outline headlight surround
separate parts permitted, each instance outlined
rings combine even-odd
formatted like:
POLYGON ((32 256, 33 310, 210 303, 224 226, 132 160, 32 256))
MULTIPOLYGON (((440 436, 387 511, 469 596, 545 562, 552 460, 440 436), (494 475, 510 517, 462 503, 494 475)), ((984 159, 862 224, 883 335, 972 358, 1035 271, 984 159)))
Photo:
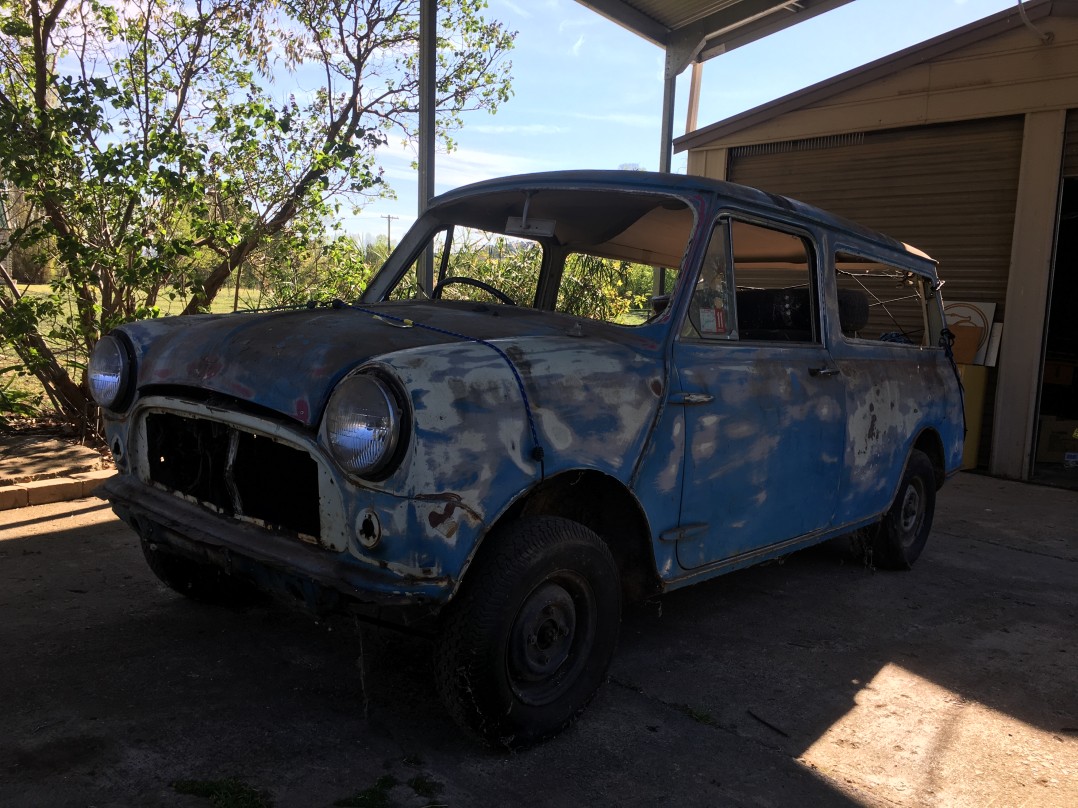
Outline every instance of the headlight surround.
POLYGON ((108 409, 114 409, 126 397, 131 377, 131 360, 123 342, 116 337, 109 335, 100 339, 91 355, 88 366, 87 377, 90 393, 95 402, 108 409))
POLYGON ((347 473, 366 479, 384 478, 392 469, 402 432, 402 413, 396 397, 387 383, 371 373, 359 372, 345 378, 335 388, 328 401, 324 422, 324 438, 334 459, 347 473))

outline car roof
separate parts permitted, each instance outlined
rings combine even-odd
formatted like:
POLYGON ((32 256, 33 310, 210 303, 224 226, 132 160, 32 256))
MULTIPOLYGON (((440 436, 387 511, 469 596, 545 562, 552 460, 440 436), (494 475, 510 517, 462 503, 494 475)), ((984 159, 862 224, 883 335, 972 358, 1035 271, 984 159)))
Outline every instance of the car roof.
POLYGON ((697 176, 632 170, 565 170, 514 175, 481 181, 460 187, 434 198, 428 208, 430 212, 488 194, 519 190, 603 190, 671 194, 680 196, 705 195, 787 214, 795 214, 835 230, 843 231, 935 265, 935 260, 919 249, 879 232, 810 204, 789 197, 726 181, 697 176))

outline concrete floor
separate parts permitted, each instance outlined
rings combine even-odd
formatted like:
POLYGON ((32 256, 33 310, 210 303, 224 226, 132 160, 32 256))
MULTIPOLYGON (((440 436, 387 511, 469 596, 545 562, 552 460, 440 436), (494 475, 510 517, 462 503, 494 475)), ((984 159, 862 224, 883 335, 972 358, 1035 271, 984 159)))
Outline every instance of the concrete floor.
POLYGON ((480 748, 452 726, 434 695, 425 643, 271 608, 229 611, 189 603, 157 583, 142 561, 134 536, 96 499, 0 512, 0 701, 0 804, 7 806, 210 805, 206 798, 181 794, 183 781, 228 781, 262 793, 275 806, 330 806, 349 797, 384 795, 383 805, 518 806, 1067 806, 1078 804, 1078 493, 965 474, 943 488, 927 552, 912 573, 876 573, 833 546, 815 549, 633 607, 626 613, 610 680, 575 727, 547 744, 516 754, 480 748))

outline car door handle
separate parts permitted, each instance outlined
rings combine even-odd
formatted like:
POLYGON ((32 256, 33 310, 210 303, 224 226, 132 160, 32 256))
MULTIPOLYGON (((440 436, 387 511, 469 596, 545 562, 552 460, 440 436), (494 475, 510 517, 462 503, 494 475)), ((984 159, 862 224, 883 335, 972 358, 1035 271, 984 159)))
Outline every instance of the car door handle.
POLYGON ((814 377, 829 377, 838 375, 842 372, 838 368, 830 367, 826 367, 813 368, 809 368, 810 375, 814 377))
POLYGON ((709 527, 708 523, 692 523, 679 526, 662 532, 659 536, 660 541, 667 542, 675 542, 681 540, 685 540, 698 538, 705 534, 709 527))
POLYGON ((712 402, 714 398, 711 394, 675 392, 670 395, 669 400, 670 404, 695 405, 704 404, 712 402))

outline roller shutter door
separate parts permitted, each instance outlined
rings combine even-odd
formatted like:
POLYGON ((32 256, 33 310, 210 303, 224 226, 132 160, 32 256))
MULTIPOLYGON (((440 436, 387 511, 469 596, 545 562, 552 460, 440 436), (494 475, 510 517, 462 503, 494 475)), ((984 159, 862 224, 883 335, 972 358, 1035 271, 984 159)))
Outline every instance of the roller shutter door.
POLYGON ((1003 318, 1020 163, 1023 122, 1019 117, 848 135, 732 149, 728 177, 733 181, 810 202, 920 248, 940 262, 940 275, 946 280, 945 299, 996 302, 998 320, 1003 318))
MULTIPOLYGON (((878 132, 858 133, 731 149, 728 176, 734 181, 809 202, 920 248, 939 261, 945 299, 996 302, 996 321, 1003 321, 1022 145, 1024 119, 1020 116, 878 132)), ((996 374, 988 372, 979 449, 979 465, 985 465, 989 459, 996 374)), ((1078 120, 1072 112, 1068 130, 1078 135, 1078 120)), ((1068 141, 1078 146, 1078 136, 1068 141)), ((1078 170, 1078 154, 1072 161, 1078 170)))
POLYGON ((1063 163, 1063 177, 1078 178, 1078 109, 1071 109, 1067 113, 1065 148, 1063 163))

